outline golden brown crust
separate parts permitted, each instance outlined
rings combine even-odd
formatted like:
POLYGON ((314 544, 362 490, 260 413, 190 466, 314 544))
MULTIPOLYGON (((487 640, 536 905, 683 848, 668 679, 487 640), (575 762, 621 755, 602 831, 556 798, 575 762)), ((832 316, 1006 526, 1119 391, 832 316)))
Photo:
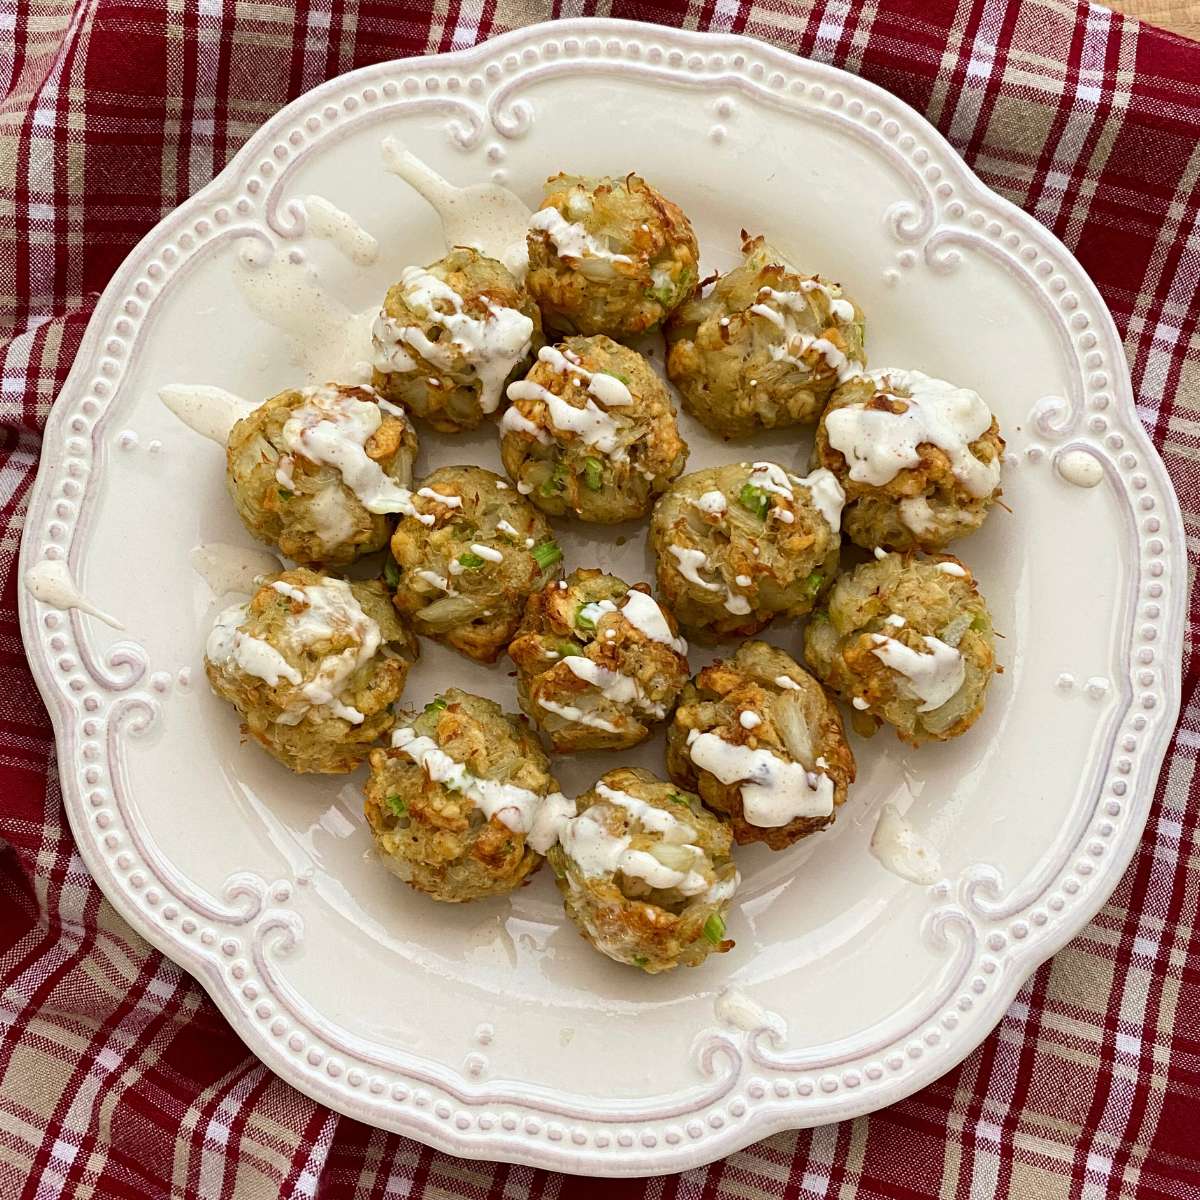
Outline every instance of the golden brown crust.
MULTIPOLYGON (((524 884, 542 863, 542 857, 525 844, 525 835, 508 827, 498 814, 487 819, 469 796, 436 781, 401 748, 374 751, 370 757, 371 771, 365 786, 365 815, 385 864, 417 890, 443 902, 456 903, 505 894, 524 884)), ((543 797, 558 789, 541 746, 519 719, 503 712, 495 703, 452 688, 411 723, 415 733, 433 740, 438 748, 478 778, 513 784, 543 797)))
MULTIPOLYGON (((206 654, 205 673, 214 691, 235 706, 242 718, 242 732, 284 765, 298 773, 346 773, 356 768, 395 724, 392 706, 401 697, 409 670, 419 653, 416 640, 388 601, 386 589, 378 582, 351 582, 348 587, 365 614, 378 625, 382 639, 381 651, 349 677, 338 699, 364 716, 357 725, 336 715, 328 706, 313 706, 303 700, 298 685, 281 678, 274 685, 241 669, 233 661, 215 662, 206 654)), ((351 634, 341 631, 333 638, 298 648, 288 635, 288 625, 305 607, 297 600, 282 595, 270 586, 276 580, 299 589, 327 581, 327 577, 302 567, 267 578, 250 600, 239 628, 272 646, 308 682, 315 677, 323 659, 355 648, 359 644, 351 634)))
MULTIPOLYGON (((986 496, 976 497, 956 478, 949 455, 929 442, 918 446, 919 463, 902 469, 886 484, 876 485, 853 480, 845 456, 830 444, 826 424, 829 413, 851 405, 862 405, 865 409, 900 414, 907 410, 907 390, 893 382, 888 388, 868 377, 848 381, 836 390, 816 429, 812 462, 835 473, 847 496, 842 520, 847 537, 865 549, 881 548, 898 551, 921 550, 933 554, 945 548, 950 542, 977 531, 1002 493, 1000 486, 986 496), (917 529, 905 519, 904 502, 920 501, 923 518, 917 529)), ((985 464, 999 463, 1006 447, 994 416, 988 429, 968 447, 976 459, 985 464)))
POLYGON ((413 515, 400 518, 390 544, 400 575, 395 594, 395 606, 412 620, 416 632, 439 640, 479 662, 493 662, 508 645, 520 621, 527 596, 561 573, 561 561, 547 520, 507 482, 481 467, 442 467, 420 482, 413 501, 423 516, 434 518, 428 525, 413 515), (501 554, 499 563, 479 555, 470 547, 483 544, 491 554, 501 554), (551 547, 558 556, 543 567, 537 555, 551 547), (440 502, 437 496, 460 500, 458 504, 440 502))
MULTIPOLYGON (((478 371, 459 353, 451 364, 429 361, 408 344, 405 353, 417 364, 411 371, 386 371, 375 368, 372 385, 385 398, 408 409, 441 433, 456 433, 478 427, 488 415, 481 404, 482 386, 478 371)), ((463 313, 483 322, 491 318, 493 307, 519 311, 534 324, 528 354, 514 364, 507 379, 518 378, 544 340, 540 312, 528 292, 502 263, 468 247, 457 247, 426 268, 460 296, 463 313)), ((414 311, 407 298, 405 285, 399 281, 388 290, 383 306, 382 316, 402 326, 411 326, 438 340, 442 331, 435 315, 414 311)), ((441 301, 436 307, 439 312, 450 312, 450 304, 441 301)))
POLYGON ((555 207, 567 221, 578 224, 613 250, 628 257, 628 262, 574 258, 558 252, 549 233, 531 228, 527 239, 530 265, 526 285, 540 306, 546 327, 561 333, 604 334, 624 340, 655 329, 692 290, 698 278, 699 250, 692 227, 682 210, 634 173, 622 178, 589 179, 561 174, 547 180, 542 208, 555 207), (578 211, 585 196, 586 211, 578 211))
POLYGON ((968 567, 952 555, 924 556, 894 554, 863 564, 840 578, 821 609, 811 617, 805 632, 805 657, 816 675, 846 702, 860 701, 851 714, 855 731, 868 736, 882 723, 892 724, 901 740, 916 747, 930 740, 944 741, 962 735, 984 711, 988 685, 997 671, 991 615, 968 567), (918 652, 925 652, 924 637, 936 637, 957 649, 964 660, 964 682, 948 702, 926 713, 902 676, 878 658, 876 637, 882 634, 918 652), (905 620, 902 628, 886 624, 892 613, 905 620), (937 569, 940 562, 952 565, 957 573, 951 575, 937 569))
MULTIPOLYGON (((387 543, 392 521, 387 515, 370 513, 344 483, 337 468, 320 465, 286 449, 283 428, 294 412, 306 404, 313 389, 288 389, 270 398, 233 426, 227 441, 227 489, 248 532, 303 566, 345 566, 363 555, 379 550, 387 543), (333 543, 327 541, 327 509, 335 504, 343 534, 333 543), (276 475, 282 459, 291 456, 290 485, 285 486, 276 475)), ((417 451, 417 438, 408 422, 384 411, 379 427, 365 445, 366 452, 394 482, 407 487, 417 451)), ((338 393, 373 405, 378 400, 368 388, 337 387, 338 393)))
POLYGON ((761 842, 778 851, 832 823, 856 776, 856 765, 837 708, 820 684, 783 651, 756 640, 742 645, 731 661, 719 660, 701 672, 684 689, 667 737, 667 767, 672 780, 698 793, 706 806, 728 818, 737 844, 761 842), (826 817, 800 817, 780 827, 755 826, 745 819, 740 783, 725 784, 708 771, 697 768, 689 753, 688 739, 691 732, 715 734, 732 745, 766 749, 784 762, 799 762, 808 769, 825 774, 833 783, 833 811, 826 817), (795 722, 801 721, 810 748, 805 756, 796 754, 795 722), (739 717, 743 712, 755 714, 759 722, 748 729, 739 717), (796 686, 787 688, 776 682, 782 676, 796 686))
MULTIPOLYGON (((580 569, 568 576, 565 588, 553 583, 528 598, 522 624, 508 650, 517 670, 518 699, 524 712, 548 735, 555 750, 563 754, 588 749, 619 749, 636 745, 650 736, 656 723, 666 718, 689 674, 686 656, 668 645, 650 638, 620 612, 630 590, 650 595, 646 584, 631 587, 616 577, 594 570, 580 569), (609 699, 593 684, 578 676, 564 658, 584 659, 599 668, 633 682, 637 695, 631 699, 609 699), (547 702, 557 709, 578 709, 587 718, 573 720, 545 706, 547 702), (594 612, 586 606, 600 602, 616 605, 615 611, 594 612)), ((661 609, 672 634, 677 631, 672 616, 661 609)))
POLYGON ((667 373, 679 390, 685 410, 719 436, 740 439, 761 430, 815 422, 840 377, 822 349, 827 343, 853 364, 865 364, 863 313, 834 283, 792 270, 760 237, 750 238, 743 233, 743 263, 677 309, 665 327, 668 341, 667 373), (779 353, 785 336, 775 323, 752 308, 764 302, 770 307, 770 292, 795 293, 814 283, 822 286, 806 291, 806 311, 795 314, 796 326, 812 340, 802 352, 784 357, 779 353), (831 296, 854 306, 854 319, 846 320, 833 314, 831 296))

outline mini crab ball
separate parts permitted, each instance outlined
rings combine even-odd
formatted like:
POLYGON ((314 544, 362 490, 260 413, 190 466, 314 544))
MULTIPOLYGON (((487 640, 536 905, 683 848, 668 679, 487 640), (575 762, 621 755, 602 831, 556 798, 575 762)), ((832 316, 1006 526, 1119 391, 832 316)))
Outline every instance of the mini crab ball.
POLYGON ((547 327, 561 333, 606 334, 621 340, 654 330, 692 291, 698 279, 699 250, 692 227, 683 211, 634 173, 620 179, 583 177, 560 174, 547 180, 542 207, 531 217, 527 239, 529 264, 526 286, 539 305, 547 327))
POLYGON ((507 893, 522 885, 538 867, 554 833, 554 824, 546 825, 544 807, 557 814, 566 807, 541 746, 520 718, 504 713, 495 702, 452 688, 426 706, 420 716, 394 729, 391 748, 372 751, 364 810, 378 850, 387 866, 414 888, 443 902, 460 902, 507 893))
POLYGON ((735 944, 725 936, 727 908, 740 880, 730 855, 732 837, 726 824, 704 809, 697 798, 641 769, 623 768, 608 772, 575 802, 577 815, 561 824, 557 842, 547 852, 567 913, 589 943, 615 961, 637 966, 647 973, 659 973, 681 965, 696 966, 712 953, 728 951, 735 944))
POLYGON ((493 662, 508 645, 520 622, 527 598, 560 574, 562 554, 543 515, 494 472, 475 466, 450 466, 433 471, 413 494, 414 513, 400 518, 391 541, 392 562, 387 566, 387 579, 395 588, 394 603, 420 634, 436 639, 480 662, 493 662))
POLYGON ((400 281, 391 287, 373 327, 374 385, 386 399, 401 405, 441 432, 452 433, 475 428, 499 406, 505 383, 522 373, 532 352, 542 344, 541 317, 530 296, 503 264, 470 248, 459 247, 426 268, 411 266, 402 271, 400 281))
POLYGON ((530 598, 521 627, 508 651, 518 671, 518 696, 522 709, 548 735, 555 751, 568 753, 586 749, 617 749, 636 745, 651 735, 653 724, 666 718, 688 677, 687 644, 677 633, 673 618, 658 605, 645 585, 630 586, 622 580, 596 570, 580 569, 558 584, 552 583, 530 598))
POLYGON ((242 718, 242 731, 288 768, 299 773, 344 773, 354 769, 395 722, 392 705, 401 695, 410 666, 419 655, 416 642, 389 602, 386 590, 379 582, 345 582, 301 567, 264 579, 251 599, 221 611, 207 639, 204 670, 215 693, 234 705, 242 718))
POLYGON ((832 473, 820 469, 800 478, 769 462, 730 464, 693 473, 678 480, 657 504, 651 524, 651 542, 656 556, 658 591, 690 635, 705 641, 750 636, 779 616, 796 617, 808 613, 837 570, 840 542, 839 525, 842 491, 832 473))
POLYGON ((832 823, 857 770, 836 707, 820 684, 783 651, 760 641, 744 642, 731 660, 714 662, 685 687, 668 733, 667 764, 671 778, 681 786, 696 791, 706 806, 729 820, 737 843, 763 842, 778 851, 832 823))
POLYGON ((685 410, 718 435, 727 438, 747 437, 761 430, 815 422, 835 386, 859 373, 865 361, 863 313, 836 284, 794 271, 758 237, 744 240, 745 263, 720 278, 704 295, 696 295, 676 311, 666 327, 668 376, 679 389, 685 410))
POLYGON ((1005 445, 991 410, 977 393, 915 371, 886 369, 847 382, 837 389, 817 428, 813 461, 836 474, 847 496, 843 519, 848 537, 864 548, 935 551, 979 528, 1000 493, 1001 458, 1005 445))
POLYGON ((957 558, 942 556, 927 559, 891 553, 839 577, 820 610, 813 613, 805 632, 805 658, 816 675, 853 707, 853 726, 863 734, 873 733, 883 721, 892 725, 901 739, 915 746, 931 740, 948 740, 965 732, 983 712, 988 684, 996 670, 993 627, 988 609, 969 570, 957 558))
POLYGON ((234 425, 227 440, 227 486, 242 521, 253 536, 279 549, 287 557, 306 566, 343 566, 386 545, 391 527, 389 515, 405 509, 418 442, 404 412, 380 401, 371 388, 330 386, 288 390, 273 396, 234 425))
POLYGON ((544 347, 526 379, 509 385, 507 392, 511 405, 500 420, 501 455, 506 471, 533 503, 552 516, 569 513, 589 522, 613 523, 646 517, 654 501, 682 471, 689 451, 677 428, 674 406, 664 385, 641 355, 603 336, 569 338, 557 347, 544 347))

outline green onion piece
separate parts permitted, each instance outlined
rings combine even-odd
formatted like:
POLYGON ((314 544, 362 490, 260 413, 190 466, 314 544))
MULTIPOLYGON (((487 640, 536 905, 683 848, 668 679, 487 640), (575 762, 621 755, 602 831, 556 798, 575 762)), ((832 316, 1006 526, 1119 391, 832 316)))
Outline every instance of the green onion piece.
POLYGON ((581 604, 577 609, 574 623, 577 627, 590 631, 596 628, 596 619, 585 611, 592 605, 586 604, 581 604))
POLYGON ((970 625, 970 629, 980 632, 985 632, 988 627, 988 622, 986 618, 982 613, 974 617, 970 625))
POLYGON ((651 287, 646 289, 646 294, 657 301, 664 306, 668 306, 673 302, 676 292, 676 286, 669 283, 651 287))
POLYGON ((293 497, 294 493, 288 490, 280 488, 277 491, 280 498, 285 501, 289 500, 293 497))
POLYGON ((545 496, 551 496, 562 490, 563 483, 565 478, 565 469, 561 463, 556 465, 551 475, 540 485, 539 492, 545 496))
POLYGON ((649 964, 649 959, 647 956, 635 955, 633 958, 633 963, 640 967, 644 967, 649 964))
POLYGON ((582 648, 576 642, 562 642, 557 645, 557 652, 560 658, 580 655, 582 648))
POLYGON ((824 574, 819 571, 814 571, 805 579, 805 585, 809 595, 816 595, 819 590, 824 579, 824 574))
POLYGON ((724 937, 726 927, 723 919, 719 913, 713 912, 707 919, 703 928, 703 934, 713 945, 719 945, 724 937))
POLYGON ((678 793, 673 792, 669 794, 668 799, 672 802, 691 808, 691 804, 678 793))
POLYGON ((741 489, 739 493, 739 502, 744 508, 757 516, 761 519, 765 518, 770 506, 770 499, 766 492, 759 488, 747 483, 741 489))
POLYGON ((384 578, 386 582, 390 587, 395 588, 399 586, 401 579, 401 572, 399 567, 393 557, 389 554, 386 559, 384 565, 384 578))
POLYGON ((386 803, 395 816, 402 818, 408 815, 407 803, 398 795, 393 794, 386 797, 386 803))
POLYGON ((461 566, 465 569, 472 570, 480 568, 484 565, 484 559, 480 556, 472 552, 468 551, 459 556, 458 561, 461 566))
POLYGON ((550 567, 561 560, 563 556, 561 550, 553 539, 548 539, 539 543, 532 548, 532 553, 539 567, 544 570, 550 567))
POLYGON ((584 458, 584 476, 586 485, 590 490, 597 491, 601 489, 603 477, 603 464, 600 459, 592 457, 584 458))
POLYGON ((596 373, 612 376, 620 381, 627 386, 628 386, 630 382, 629 378, 618 372, 610 370, 602 369, 596 373))
POLYGON ((444 710, 448 707, 444 698, 438 697, 425 706, 423 712, 429 714, 444 710))

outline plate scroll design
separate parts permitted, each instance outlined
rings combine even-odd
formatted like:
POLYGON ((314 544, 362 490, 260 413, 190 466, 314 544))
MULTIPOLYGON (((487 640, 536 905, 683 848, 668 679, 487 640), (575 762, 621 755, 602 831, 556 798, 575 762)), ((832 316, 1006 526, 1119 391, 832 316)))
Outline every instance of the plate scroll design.
POLYGON ((537 111, 529 90, 552 76, 587 70, 704 94, 737 93, 746 101, 837 126, 890 162, 912 193, 883 214, 892 238, 935 273, 960 269, 968 253, 980 253, 1022 277, 1075 364, 1068 397, 1047 399, 1033 415, 1033 427, 1061 453, 1081 449, 1096 457, 1120 501, 1133 554, 1122 625, 1130 631, 1118 662, 1104 750, 1069 823, 1032 879, 1010 882, 982 863, 932 887, 921 937, 945 959, 937 982, 913 1009, 843 1045, 787 1049, 774 1023, 736 1033, 716 1025, 699 1033, 694 1047, 698 1085, 683 1096, 607 1105, 506 1081, 481 1081, 368 1044, 313 1011, 289 986, 279 968, 304 936, 293 883, 239 872, 213 897, 180 875, 156 848, 139 819, 125 776, 124 753, 154 730, 161 702, 143 686, 150 666, 145 649, 127 638, 98 651, 83 618, 21 597, 22 627, 37 680, 56 722, 64 797, 82 855, 110 898, 139 931, 201 978, 234 1026, 269 1065, 304 1091, 339 1110, 459 1153, 513 1159, 549 1168, 633 1175, 679 1170, 720 1156, 775 1130, 842 1119, 902 1098, 960 1060, 997 1021, 1023 976, 1084 924, 1137 844, 1178 697, 1177 670, 1160 651, 1181 629, 1184 582, 1180 577, 1182 530, 1165 474, 1137 422, 1117 335, 1093 287, 1066 251, 1028 217, 984 189, 930 126, 888 94, 837 71, 737 37, 705 37, 642 25, 581 20, 529 28, 456 55, 373 66, 327 83, 270 119, 215 182, 164 221, 121 268, 99 304, 46 433, 63 454, 43 463, 22 546, 22 571, 43 558, 81 563, 110 405, 140 347, 156 299, 232 238, 295 239, 304 233, 303 208, 285 197, 292 169, 327 140, 391 117, 438 112, 455 147, 472 152, 488 126, 505 140, 531 136, 537 111))

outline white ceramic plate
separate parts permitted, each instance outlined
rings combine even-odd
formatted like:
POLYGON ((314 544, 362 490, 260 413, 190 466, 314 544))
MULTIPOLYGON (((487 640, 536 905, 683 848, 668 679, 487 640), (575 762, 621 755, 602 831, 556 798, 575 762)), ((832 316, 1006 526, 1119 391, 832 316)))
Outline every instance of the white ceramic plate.
MULTIPOLYGON (((162 222, 132 253, 106 290, 51 419, 22 549, 23 571, 66 563, 85 596, 126 628, 21 596, 28 655, 56 727, 64 798, 84 860, 112 902, 143 935, 199 978, 255 1054, 303 1091, 341 1111, 456 1153, 596 1174, 662 1174, 714 1159, 776 1130, 852 1117, 904 1097, 960 1061, 995 1024, 1028 973, 1086 923, 1115 885, 1139 838, 1177 706, 1185 571, 1182 524, 1166 475, 1136 418, 1120 344, 1099 295, 1066 250, 1033 221, 983 187, 925 120, 873 85, 753 42, 615 22, 566 21, 523 30, 464 53, 367 67, 316 89, 269 120, 215 182, 162 222), (329 293, 356 311, 376 304, 401 267, 442 253, 433 211, 381 166, 379 140, 390 132, 459 184, 499 177, 530 201, 549 172, 644 172, 693 217, 708 268, 732 264, 739 226, 762 231, 803 267, 839 278, 868 314, 870 363, 915 366, 980 390, 996 409, 1011 450, 1003 509, 958 550, 976 571, 1005 641, 986 716, 959 742, 910 752, 888 734, 856 744, 860 776, 834 828, 785 853, 739 850, 744 880, 730 923, 734 952, 655 979, 610 963, 587 947, 564 918, 548 871, 508 901, 441 907, 404 888, 371 857, 356 779, 295 779, 238 736, 235 715, 207 692, 200 663, 205 629, 219 601, 188 565, 192 547, 213 541, 249 544, 224 493, 221 451, 177 422, 155 395, 169 381, 206 382, 261 399, 304 375, 284 335, 253 315, 232 277, 240 238, 308 261, 329 293), (919 888, 886 871, 866 848, 879 807, 891 799, 938 848, 944 880, 919 888), (384 253, 365 269, 307 231, 296 197, 324 194, 378 238, 384 253), (1059 471, 1064 453, 1084 454, 1100 485, 1071 486, 1059 471)), ((569 566, 602 565, 631 580, 652 578, 640 529, 597 531, 559 524, 569 566)), ((451 681, 516 706, 507 666, 483 669, 428 643, 407 695, 418 704, 451 681)), ((492 435, 455 440, 426 433, 421 465, 499 461, 492 435)), ((626 760, 662 769, 661 739, 636 752, 558 762, 568 791, 626 760)), ((692 469, 752 453, 722 446, 685 420, 692 469)), ((809 442, 777 435, 752 451, 802 466, 809 442)), ((770 639, 796 652, 799 631, 780 627, 770 639)))

